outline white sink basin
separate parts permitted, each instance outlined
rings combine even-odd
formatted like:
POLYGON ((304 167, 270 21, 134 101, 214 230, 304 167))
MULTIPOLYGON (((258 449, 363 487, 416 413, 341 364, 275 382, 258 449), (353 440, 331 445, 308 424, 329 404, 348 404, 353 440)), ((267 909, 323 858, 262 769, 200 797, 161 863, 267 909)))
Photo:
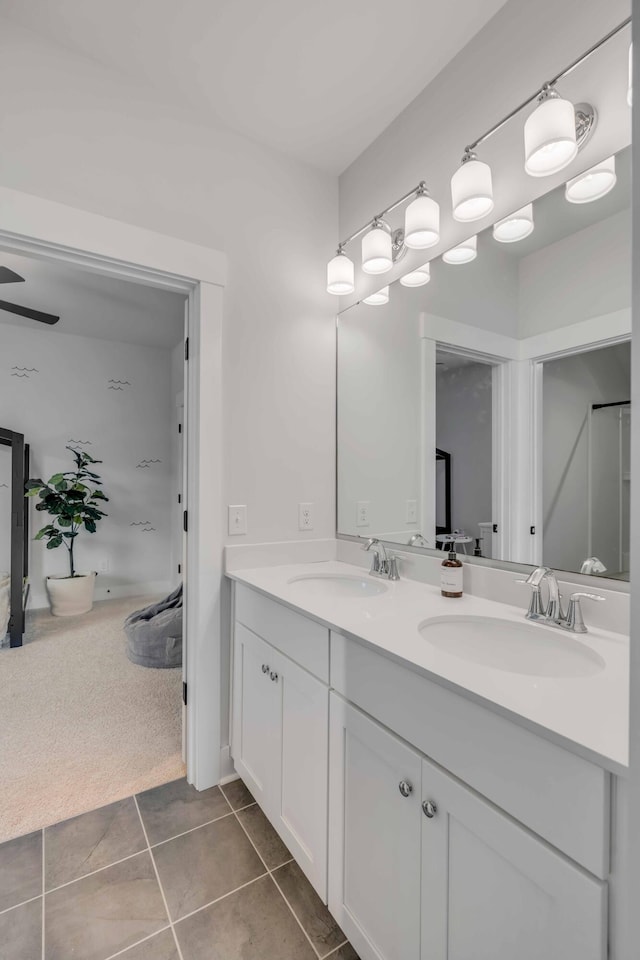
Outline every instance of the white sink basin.
POLYGON ((387 588, 384 584, 363 577, 335 574, 308 574, 293 577, 286 582, 291 585, 297 585, 309 595, 325 597, 370 597, 382 595, 386 592, 387 588))
POLYGON ((418 628, 422 637, 439 650, 474 663, 507 672, 533 676, 566 678, 590 676, 604 669, 606 664, 602 657, 580 641, 576 635, 526 622, 518 622, 487 617, 454 615, 426 620, 418 628))

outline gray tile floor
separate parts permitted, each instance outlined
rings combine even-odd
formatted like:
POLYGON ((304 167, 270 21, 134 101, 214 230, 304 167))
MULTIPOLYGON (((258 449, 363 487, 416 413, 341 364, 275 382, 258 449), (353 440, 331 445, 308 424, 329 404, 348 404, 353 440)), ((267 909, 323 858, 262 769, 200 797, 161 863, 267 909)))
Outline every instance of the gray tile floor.
POLYGON ((354 951, 241 781, 199 793, 181 779, 0 845, 0 956, 5 960, 199 960, 359 960, 354 951))

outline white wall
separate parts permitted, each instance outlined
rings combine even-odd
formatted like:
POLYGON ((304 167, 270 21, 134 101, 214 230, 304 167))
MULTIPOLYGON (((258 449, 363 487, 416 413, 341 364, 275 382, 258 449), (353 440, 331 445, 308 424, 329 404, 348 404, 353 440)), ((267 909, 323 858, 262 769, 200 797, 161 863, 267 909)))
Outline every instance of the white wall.
MULTIPOLYGON (((31 476, 47 479, 55 472, 72 469, 74 461, 65 447, 71 441, 83 441, 78 446, 104 462, 95 469, 101 476, 110 501, 104 508, 108 516, 101 521, 95 534, 81 533, 76 542, 76 570, 99 570, 105 560, 110 570, 100 574, 95 588, 99 597, 149 592, 164 592, 173 578, 171 507, 171 425, 170 350, 63 334, 54 329, 30 330, 11 324, 0 324, 0 425, 23 434, 31 449, 31 476), (109 380, 126 381, 114 386, 109 380)), ((30 543, 32 606, 45 606, 44 577, 49 574, 68 575, 68 553, 63 547, 49 552, 43 542, 30 543)), ((7 455, 0 462, 0 568, 9 568, 10 476, 7 455)), ((31 535, 50 521, 47 515, 35 511, 35 501, 31 501, 31 535)))
POLYGON ((55 48, 7 21, 0 28, 0 85, 13 94, 4 100, 2 108, 2 140, 12 148, 0 152, 0 184, 223 250, 229 257, 229 282, 225 292, 224 367, 224 415, 226 430, 223 458, 225 502, 248 504, 248 542, 330 536, 334 530, 334 300, 325 293, 325 264, 337 237, 337 180, 220 127, 215 128, 158 98, 158 94, 63 48, 55 48), (315 503, 315 529, 310 533, 299 533, 297 503, 315 503))
POLYGON ((520 338, 536 335, 594 317, 602 316, 629 307, 631 300, 631 210, 627 209, 607 218, 524 257, 519 262, 519 288, 518 333, 520 338))
POLYGON ((407 522, 407 500, 419 501, 420 391, 420 344, 419 317, 416 310, 411 308, 411 291, 400 287, 392 304, 377 307, 361 304, 348 311, 339 319, 338 390, 338 528, 341 533, 366 537, 395 533, 404 543, 419 527, 417 522, 407 522), (369 524, 357 525, 357 506, 360 501, 368 503, 369 524))

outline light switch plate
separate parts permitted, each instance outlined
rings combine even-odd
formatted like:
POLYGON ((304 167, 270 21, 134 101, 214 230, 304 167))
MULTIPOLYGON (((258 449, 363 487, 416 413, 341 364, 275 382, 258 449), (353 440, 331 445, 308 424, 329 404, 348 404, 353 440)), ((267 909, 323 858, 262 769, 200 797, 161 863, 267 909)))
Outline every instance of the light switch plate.
POLYGON ((370 503, 369 501, 361 501, 357 503, 357 508, 356 527, 365 527, 370 525, 369 513, 370 503))
POLYGON ((417 521, 417 500, 406 500, 406 523, 411 524, 415 524, 417 521))
POLYGON ((228 533, 230 536, 239 535, 246 535, 247 531, 247 509, 246 505, 228 505, 228 533))
POLYGON ((313 530, 313 503, 299 503, 298 510, 299 517, 298 522, 299 530, 302 531, 313 530))

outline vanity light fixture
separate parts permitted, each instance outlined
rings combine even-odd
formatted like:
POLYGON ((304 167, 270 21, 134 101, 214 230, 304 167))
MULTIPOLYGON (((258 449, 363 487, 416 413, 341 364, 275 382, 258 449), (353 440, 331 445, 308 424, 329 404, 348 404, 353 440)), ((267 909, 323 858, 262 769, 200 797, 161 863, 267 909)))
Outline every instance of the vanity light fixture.
POLYGON ((546 83, 538 98, 538 105, 526 120, 524 128, 525 160, 525 169, 528 174, 535 177, 549 176, 558 172, 570 164, 577 154, 578 150, 575 109, 571 101, 561 98, 555 89, 546 83))
POLYGON ((405 214, 404 243, 409 249, 425 249, 438 243, 440 238, 440 206, 428 193, 426 184, 423 180, 418 187, 415 198, 406 209, 405 214))
POLYGON ((506 243, 515 242, 523 239, 531 234, 534 228, 533 211, 533 204, 529 203, 511 215, 495 223, 493 227, 493 236, 495 240, 506 243))
POLYGON ((462 158, 460 166, 453 175, 451 179, 451 189, 454 219, 461 222, 470 222, 481 219, 490 213, 494 205, 491 169, 489 165, 479 160, 471 148, 467 147, 462 158))
POLYGON ((336 295, 343 295, 353 293, 355 288, 354 275, 354 264, 343 252, 342 246, 339 246, 335 257, 327 264, 327 292, 336 295))
POLYGON ((477 235, 475 235, 445 252, 442 256, 443 261, 449 264, 456 265, 469 263, 477 258, 477 235))
POLYGON ((425 263, 424 265, 414 270, 409 272, 400 278, 400 282, 403 286, 410 287, 418 287, 427 284, 430 280, 430 263, 425 263))
POLYGON ((627 102, 630 108, 633 106, 633 43, 631 43, 629 48, 628 61, 628 79, 627 102))
POLYGON ((393 266, 392 240, 391 231, 387 223, 380 217, 376 217, 372 223, 370 230, 362 238, 362 268, 365 273, 375 275, 387 272, 393 266))
POLYGON ((615 156, 611 156, 567 182, 565 190, 565 198, 572 203, 586 203, 594 201, 604 196, 613 189, 617 180, 615 168, 615 156))
POLYGON ((363 302, 369 305, 383 305, 389 302, 389 286, 387 285, 376 292, 363 299, 363 302))

